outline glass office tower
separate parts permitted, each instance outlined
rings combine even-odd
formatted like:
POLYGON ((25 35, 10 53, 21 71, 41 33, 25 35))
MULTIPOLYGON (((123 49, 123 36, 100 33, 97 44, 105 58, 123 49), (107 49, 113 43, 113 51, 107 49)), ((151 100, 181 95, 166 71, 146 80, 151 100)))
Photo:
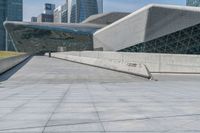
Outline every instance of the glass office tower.
POLYGON ((10 21, 22 21, 23 17, 23 0, 0 0, 0 50, 4 50, 8 49, 9 50, 13 50, 14 48, 14 44, 12 43, 10 37, 9 39, 9 35, 7 35, 3 25, 3 22, 7 20, 10 21))
POLYGON ((103 0, 68 0, 68 22, 71 23, 79 23, 83 21, 90 16, 95 14, 102 13, 103 11, 103 0))
POLYGON ((187 4, 186 2, 187 6, 193 6, 200 7, 200 0, 187 0, 187 4))
POLYGON ((66 4, 62 5, 61 10, 61 22, 63 23, 67 23, 68 21, 68 3, 64 3, 66 4))
POLYGON ((6 39, 5 35, 5 31, 3 25, 4 20, 5 22, 6 16, 6 9, 5 11, 6 7, 6 0, 0 0, 0 50, 5 50, 5 37, 6 39))
POLYGON ((99 13, 103 13, 103 0, 97 0, 98 12, 99 13))

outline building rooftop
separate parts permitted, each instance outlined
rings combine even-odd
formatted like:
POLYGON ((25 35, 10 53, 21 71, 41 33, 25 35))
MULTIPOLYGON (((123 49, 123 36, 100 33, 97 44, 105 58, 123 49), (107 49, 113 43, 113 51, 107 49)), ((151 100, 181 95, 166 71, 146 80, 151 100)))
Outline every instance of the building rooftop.
POLYGON ((73 32, 88 33, 92 33, 99 29, 103 27, 103 25, 95 24, 86 23, 84 24, 80 23, 82 24, 77 24, 59 23, 61 24, 55 23, 43 23, 45 22, 40 23, 36 22, 38 23, 30 22, 20 22, 6 21, 4 24, 4 25, 9 27, 10 25, 15 26, 22 26, 33 27, 41 29, 51 29, 64 31, 73 32))
POLYGON ((111 24, 104 27, 94 33, 95 39, 97 40, 97 44, 96 47, 98 48, 102 46, 104 50, 113 51, 111 50, 115 51, 130 47, 130 43, 133 45, 131 46, 135 45, 165 36, 166 35, 182 30, 189 27, 194 26, 200 23, 200 8, 196 7, 181 6, 173 5, 154 4, 150 4, 116 21, 111 24), (114 33, 119 33, 116 35, 112 34, 114 33), (113 36, 116 39, 112 39, 113 36))
POLYGON ((108 25, 126 16, 130 14, 131 13, 119 12, 113 12, 109 13, 106 13, 94 15, 91 16, 81 23, 88 23, 99 24, 108 25))

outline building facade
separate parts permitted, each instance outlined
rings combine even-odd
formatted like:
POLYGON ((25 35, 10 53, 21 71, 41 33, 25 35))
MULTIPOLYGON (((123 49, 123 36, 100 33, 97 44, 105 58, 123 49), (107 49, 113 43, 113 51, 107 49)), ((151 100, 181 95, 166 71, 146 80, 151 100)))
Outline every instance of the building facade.
POLYGON ((90 16, 95 14, 102 13, 103 11, 103 0, 69 0, 67 1, 68 3, 68 22, 71 23, 79 23, 83 21, 90 16))
POLYGON ((10 21, 22 21, 23 17, 23 0, 0 0, 0 50, 14 50, 14 46, 15 47, 10 38, 8 34, 7 35, 3 25, 3 22, 7 20, 10 21))
POLYGON ((41 14, 37 17, 37 22, 41 22, 39 23, 43 22, 47 22, 51 23, 54 22, 54 15, 44 14, 43 13, 41 14))
POLYGON ((6 0, 1 0, 0 3, 0 50, 5 50, 5 43, 6 45, 5 37, 6 39, 5 31, 3 25, 3 23, 6 19, 6 0))
POLYGON ((47 3, 45 3, 44 8, 44 14, 53 15, 54 13, 55 8, 55 4, 47 3))
POLYGON ((54 23, 61 23, 62 21, 62 6, 58 6, 54 11, 54 23))
POLYGON ((103 0, 97 0, 98 10, 99 15, 101 13, 103 13, 103 0))
POLYGON ((64 23, 68 23, 68 3, 67 3, 63 5, 62 4, 61 15, 61 22, 64 23))
POLYGON ((37 22, 37 17, 32 17, 31 20, 31 22, 37 22))
POLYGON ((62 49, 68 51, 78 51, 89 50, 93 50, 93 40, 92 36, 94 32, 100 28, 103 28, 100 26, 93 25, 71 24, 64 24, 42 23, 35 23, 23 22, 19 23, 11 22, 6 22, 5 25, 6 29, 11 33, 13 40, 16 44, 17 47, 20 52, 28 52, 32 53, 39 52, 50 51, 55 52, 62 49))
POLYGON ((48 24, 46 23, 42 24, 28 23, 10 22, 6 22, 5 26, 7 30, 12 36, 12 38, 18 48, 22 51, 42 51, 47 50, 56 51, 61 48, 66 49, 66 51, 81 51, 86 50, 109 51, 132 52, 178 54, 193 54, 197 55, 200 54, 200 8, 185 6, 150 4, 130 14, 123 13, 101 14, 92 16, 83 22, 76 24, 48 24))
POLYGON ((156 53, 179 54, 200 54, 200 36, 199 38, 200 32, 200 8, 186 6, 164 5, 156 4, 152 4, 146 6, 131 14, 125 17, 120 21, 120 20, 109 26, 99 30, 94 35, 94 49, 100 49, 106 51, 134 52, 151 53, 156 53))
POLYGON ((200 0, 187 0, 187 1, 186 5, 189 6, 193 6, 200 7, 200 0))
POLYGON ((54 22, 54 16, 55 4, 45 3, 44 8, 44 13, 41 13, 37 18, 37 22, 41 22, 39 23, 44 22, 50 22, 50 23, 54 22))

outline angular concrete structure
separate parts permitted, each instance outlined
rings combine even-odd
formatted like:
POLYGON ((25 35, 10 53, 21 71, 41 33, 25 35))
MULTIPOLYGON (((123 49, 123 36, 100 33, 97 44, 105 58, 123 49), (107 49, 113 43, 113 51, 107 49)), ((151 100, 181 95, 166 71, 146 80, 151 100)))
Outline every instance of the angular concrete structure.
POLYGON ((114 23, 114 22, 119 20, 130 14, 131 13, 117 12, 113 12, 109 13, 106 13, 94 15, 91 16, 81 23, 88 23, 97 24, 108 25, 114 23))
MULTIPOLYGON (((29 45, 36 51, 46 49, 46 47, 52 47, 47 50, 56 51, 58 47, 66 47, 67 51, 97 50, 98 51, 110 51, 133 52, 161 53, 180 54, 200 54, 200 8, 192 7, 169 5, 152 4, 144 7, 136 11, 131 14, 125 13, 111 13, 96 15, 90 17, 82 23, 76 24, 55 24, 57 25, 30 23, 26 23, 6 22, 5 26, 16 44, 16 46, 20 49, 24 46, 29 45), (31 36, 27 40, 20 41, 22 32, 26 33, 30 32, 31 36), (40 36, 40 32, 44 32, 43 37, 40 36), (36 50, 34 45, 40 45, 36 50), (40 37, 35 39, 34 35, 40 37), (37 40, 37 44, 35 44, 35 40, 37 40)), ((23 49, 19 51, 27 51, 27 49, 23 49)))
POLYGON ((200 9, 198 8, 192 7, 178 6, 166 5, 162 5, 152 4, 154 5, 149 5, 129 15, 102 29, 97 31, 94 35, 94 40, 95 48, 100 48, 102 46, 103 50, 110 51, 117 51, 123 49, 132 45, 135 45, 140 43, 149 41, 184 29, 195 25, 200 23, 200 9), (117 33, 118 34, 113 34, 113 33, 117 33))
POLYGON ((89 50, 93 50, 93 39, 92 37, 94 32, 102 27, 101 25, 89 24, 61 24, 41 23, 19 22, 5 22, 5 26, 13 40, 15 44, 18 51, 23 52, 29 52, 52 51, 57 51, 57 49, 61 47, 65 47, 68 51, 74 50, 76 51, 89 50))

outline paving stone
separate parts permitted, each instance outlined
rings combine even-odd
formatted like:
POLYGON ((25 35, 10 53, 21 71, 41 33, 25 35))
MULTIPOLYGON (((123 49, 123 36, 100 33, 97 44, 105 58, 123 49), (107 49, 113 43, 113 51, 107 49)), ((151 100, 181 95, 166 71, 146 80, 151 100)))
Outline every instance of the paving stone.
POLYGON ((200 132, 199 128, 200 118, 200 75, 188 75, 154 74, 154 77, 159 81, 151 81, 134 76, 112 71, 65 61, 41 56, 35 56, 20 69, 11 75, 7 73, 0 78, 4 79, 9 76, 8 80, 1 82, 0 86, 0 133, 74 133, 72 132, 80 133, 84 132, 95 133, 102 133, 106 132, 110 133, 151 132, 159 132, 180 133, 185 132, 189 133, 196 132, 200 132))

